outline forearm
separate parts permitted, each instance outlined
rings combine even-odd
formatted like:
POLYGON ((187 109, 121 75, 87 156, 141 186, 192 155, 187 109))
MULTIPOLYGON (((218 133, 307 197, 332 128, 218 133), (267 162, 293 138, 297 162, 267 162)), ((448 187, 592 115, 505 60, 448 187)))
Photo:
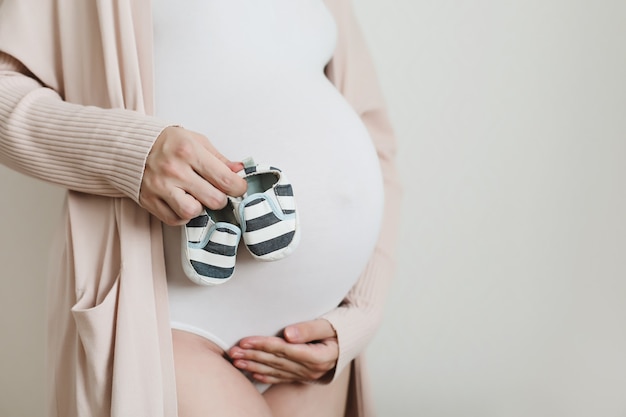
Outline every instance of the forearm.
POLYGON ((130 197, 137 202, 146 158, 155 140, 168 123, 136 112, 119 109, 106 109, 67 103, 53 90, 42 86, 36 79, 32 78, 21 64, 6 54, 0 53, 0 162, 24 174, 74 190, 113 197, 130 197))

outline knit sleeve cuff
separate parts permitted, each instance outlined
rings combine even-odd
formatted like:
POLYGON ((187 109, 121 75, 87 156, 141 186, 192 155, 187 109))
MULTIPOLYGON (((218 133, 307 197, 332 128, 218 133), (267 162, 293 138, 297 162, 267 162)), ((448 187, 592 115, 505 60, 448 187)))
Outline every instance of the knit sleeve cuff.
POLYGON ((347 296, 342 305, 321 317, 328 320, 337 334, 339 349, 339 357, 335 368, 330 375, 324 378, 324 382, 331 382, 358 356, 363 352, 377 331, 383 318, 383 308, 387 294, 394 272, 394 262, 388 255, 380 251, 376 251, 370 260, 359 280, 347 296))
POLYGON ((78 191, 114 197, 128 197, 138 202, 146 159, 156 139, 164 128, 173 124, 134 111, 121 109, 107 109, 64 102, 52 89, 43 88, 34 80, 24 76, 0 76, 2 95, 0 99, 0 146, 5 149, 0 159, 8 166, 28 175, 78 191))

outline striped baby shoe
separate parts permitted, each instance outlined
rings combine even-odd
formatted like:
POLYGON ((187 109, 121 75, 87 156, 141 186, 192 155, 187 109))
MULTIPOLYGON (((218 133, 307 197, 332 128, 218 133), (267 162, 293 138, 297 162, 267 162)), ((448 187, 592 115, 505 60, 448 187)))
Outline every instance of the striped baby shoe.
POLYGON ((183 228, 182 257, 182 264, 184 272, 190 280, 198 284, 207 286, 220 284, 229 280, 234 272, 237 248, 241 237, 241 231, 234 216, 232 204, 229 200, 226 207, 220 210, 205 209, 201 215, 188 222, 183 228))
POLYGON ((229 197, 234 207, 234 213, 241 228, 243 240, 248 250, 256 259, 266 261, 273 261, 281 259, 292 253, 299 243, 300 230, 292 186, 283 172, 275 167, 255 164, 251 157, 243 161, 244 169, 237 174, 246 179, 248 186, 247 192, 241 197, 229 197))

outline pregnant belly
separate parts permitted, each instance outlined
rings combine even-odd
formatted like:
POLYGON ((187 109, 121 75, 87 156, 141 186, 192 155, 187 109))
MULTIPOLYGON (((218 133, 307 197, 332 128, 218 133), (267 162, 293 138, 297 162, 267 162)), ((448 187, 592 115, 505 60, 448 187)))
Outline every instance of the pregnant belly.
POLYGON ((233 279, 214 288, 195 285, 185 277, 180 266, 180 232, 178 228, 166 227, 164 232, 171 316, 173 326, 201 334, 226 349, 245 336, 277 334, 285 325, 316 318, 337 306, 363 271, 377 238, 382 210, 383 192, 378 160, 370 138, 358 117, 331 84, 322 75, 306 80, 281 81, 272 85, 254 80, 236 86, 214 86, 209 90, 215 95, 203 98, 203 104, 193 111, 202 111, 203 117, 187 113, 188 121, 183 123, 187 128, 204 133, 229 159, 238 160, 251 156, 258 162, 274 165, 282 170, 292 182, 300 219, 301 241, 295 252, 285 259, 273 262, 261 262, 253 259, 242 244, 239 249, 233 279))

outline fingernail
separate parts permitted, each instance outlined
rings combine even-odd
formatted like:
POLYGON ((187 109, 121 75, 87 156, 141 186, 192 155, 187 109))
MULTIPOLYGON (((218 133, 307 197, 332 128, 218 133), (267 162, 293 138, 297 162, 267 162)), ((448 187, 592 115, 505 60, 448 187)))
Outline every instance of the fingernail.
POLYGON ((285 336, 287 339, 294 340, 298 338, 299 334, 299 332, 297 328, 295 327, 289 327, 285 329, 285 336))
POLYGON ((242 369, 245 369, 247 366, 247 362, 240 360, 238 360, 234 362, 235 367, 242 369))
POLYGON ((250 349, 254 347, 252 345, 248 343, 245 343, 239 346, 244 349, 250 349))
POLYGON ((240 358, 244 357, 243 353, 239 351, 235 352, 231 355, 231 357, 237 359, 235 358, 240 358))

